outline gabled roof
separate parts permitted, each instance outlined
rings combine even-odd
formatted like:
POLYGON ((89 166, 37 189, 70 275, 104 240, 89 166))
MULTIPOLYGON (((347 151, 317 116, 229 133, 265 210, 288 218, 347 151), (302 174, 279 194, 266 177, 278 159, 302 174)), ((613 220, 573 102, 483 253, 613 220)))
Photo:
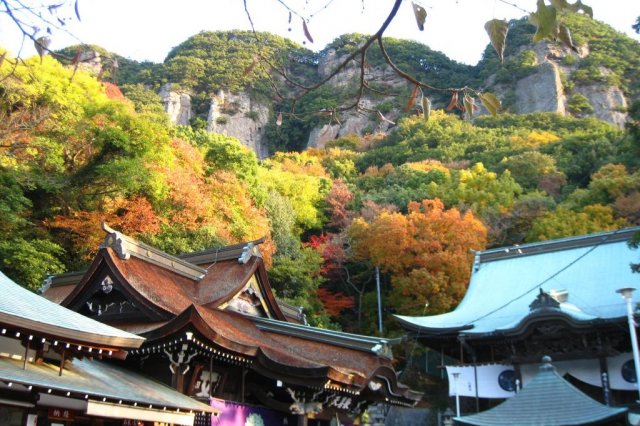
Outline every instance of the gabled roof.
POLYGON ((524 426, 555 426, 586 425, 593 424, 622 415, 626 412, 628 408, 615 408, 606 406, 590 398, 561 377, 550 363, 550 357, 545 357, 538 373, 520 392, 494 408, 475 414, 453 418, 457 424, 484 426, 509 426, 513 425, 524 426))
POLYGON ((521 332, 528 324, 538 320, 553 317, 576 327, 585 326, 623 319, 626 315, 625 303, 615 289, 632 286, 638 282, 638 275, 631 272, 630 263, 639 261, 640 252, 632 250, 627 243, 634 233, 640 231, 640 227, 613 231, 477 252, 468 291, 454 311, 440 315, 418 317, 396 316, 404 328, 417 331, 424 337, 454 335, 462 331, 470 339, 494 335, 505 335, 521 332), (555 306, 530 306, 541 291, 561 301, 555 306))
POLYGON ((178 314, 192 304, 217 307, 232 299, 254 275, 261 281, 262 296, 267 302, 267 314, 274 318, 286 319, 269 287, 263 262, 256 247, 263 239, 207 251, 175 257, 137 241, 103 225, 107 234, 104 243, 87 271, 83 273, 72 273, 50 278, 48 283, 43 288, 43 296, 70 308, 84 302, 81 298, 87 296, 88 286, 95 282, 100 274, 110 274, 118 278, 119 283, 130 297, 137 300, 138 305, 154 312, 157 319, 167 319, 178 314))
POLYGON ((365 391, 370 382, 378 382, 381 395, 407 405, 417 402, 421 395, 398 383, 393 369, 389 349, 390 340, 327 330, 275 320, 247 316, 234 312, 193 305, 179 316, 160 327, 143 335, 149 340, 141 350, 142 354, 155 345, 161 347, 168 340, 191 333, 190 342, 202 341, 215 346, 212 350, 226 353, 267 377, 304 386, 322 387, 329 383, 353 393, 365 391))
POLYGON ((0 271, 0 324, 19 330, 28 331, 60 340, 100 347, 121 348, 137 348, 143 343, 144 339, 138 336, 104 324, 67 309, 25 289, 12 281, 0 271))
MULTIPOLYGON (((262 240, 182 256, 177 258, 139 243, 105 226, 107 236, 96 257, 77 285, 72 284, 77 276, 60 276, 60 287, 74 287, 62 301, 63 305, 108 321, 117 321, 118 326, 143 335, 150 341, 138 351, 160 350, 161 345, 176 345, 190 329, 202 337, 201 345, 213 345, 212 356, 223 356, 222 360, 249 366, 260 375, 307 387, 323 388, 328 386, 348 393, 373 392, 395 404, 414 405, 422 396, 398 383, 391 362, 387 340, 334 332, 286 322, 287 318, 278 305, 270 288, 263 261, 256 247, 262 240), (119 309, 106 306, 125 306, 119 309)), ((55 278, 44 292, 45 297, 52 289, 57 298, 62 292, 55 293, 58 284, 55 278)))

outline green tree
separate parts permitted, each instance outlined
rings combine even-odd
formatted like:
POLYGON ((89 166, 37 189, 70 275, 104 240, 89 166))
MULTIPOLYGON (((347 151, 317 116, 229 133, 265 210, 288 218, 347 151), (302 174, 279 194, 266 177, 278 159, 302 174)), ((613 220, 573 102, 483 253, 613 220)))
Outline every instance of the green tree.
POLYGON ((294 154, 284 155, 285 154, 264 161, 263 166, 258 169, 258 178, 266 192, 275 191, 288 199, 295 213, 295 233, 300 236, 304 231, 319 230, 325 221, 322 204, 331 186, 331 180, 327 177, 326 172, 319 162, 315 164, 302 164, 298 162, 301 158, 308 158, 308 156, 294 154))
POLYGON ((277 256, 274 260, 273 266, 269 271, 269 279, 272 287, 278 296, 292 305, 302 307, 307 316, 307 319, 311 325, 327 328, 331 325, 330 321, 318 296, 317 291, 324 281, 320 273, 322 262, 322 258, 318 252, 308 247, 304 247, 295 256, 277 256))
POLYGON ((503 170, 509 170, 510 174, 517 183, 525 190, 533 190, 539 188, 542 182, 542 178, 547 175, 554 174, 559 174, 554 159, 550 155, 541 153, 536 151, 529 151, 504 158, 501 162, 503 170))
POLYGON ((3 270, 7 275, 18 283, 30 289, 35 291, 43 285, 43 281, 48 275, 61 273, 65 271, 64 265, 60 260, 63 254, 63 250, 59 245, 44 239, 40 239, 8 238, 10 239, 0 240, 0 264, 3 270))
POLYGON ((626 219, 615 219, 613 210, 610 206, 598 205, 590 205, 579 211, 573 211, 563 207, 560 207, 554 211, 546 213, 534 220, 531 228, 526 238, 527 242, 533 242, 587 234, 596 232, 611 231, 627 225, 626 219))
POLYGON ((481 163, 477 163, 469 169, 461 170, 455 174, 452 191, 445 198, 448 205, 455 205, 463 209, 470 208, 481 217, 489 212, 497 210, 506 210, 512 207, 515 200, 516 196, 522 192, 521 188, 511 176, 508 170, 499 175, 493 172, 488 171, 481 163))

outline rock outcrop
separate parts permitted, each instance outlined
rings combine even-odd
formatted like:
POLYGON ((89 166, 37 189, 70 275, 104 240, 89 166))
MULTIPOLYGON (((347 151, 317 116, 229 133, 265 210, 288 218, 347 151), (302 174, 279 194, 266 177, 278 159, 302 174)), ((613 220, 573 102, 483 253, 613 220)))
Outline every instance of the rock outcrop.
POLYGON ((169 82, 168 84, 163 85, 159 93, 165 110, 169 116, 172 123, 179 125, 189 125, 192 115, 191 100, 191 96, 185 92, 172 90, 172 86, 169 82))
MULTIPOLYGON (((402 111, 395 109, 387 112, 384 121, 378 114, 376 105, 387 100, 394 100, 392 96, 381 96, 374 100, 365 95, 360 100, 359 107, 343 113, 331 122, 314 128, 310 133, 307 146, 311 147, 322 148, 330 141, 351 134, 362 135, 366 133, 378 133, 388 131, 394 121, 402 111)), ((370 67, 365 69, 366 82, 383 85, 391 93, 407 86, 407 82, 388 68, 370 67)), ((350 86, 355 87, 360 84, 360 65, 353 60, 339 73, 326 83, 335 88, 342 88, 350 86)), ((335 50, 330 50, 318 64, 318 71, 321 78, 326 78, 346 58, 337 56, 335 50)))
POLYGON ((537 72, 522 79, 516 83, 515 94, 516 99, 515 106, 515 112, 519 113, 546 112, 554 112, 565 115, 566 111, 566 99, 558 66, 554 63, 550 61, 546 61, 537 66, 537 72))
POLYGON ((622 128, 627 120, 627 114, 624 112, 628 104, 626 97, 620 88, 608 82, 606 77, 612 73, 602 66, 598 71, 604 78, 585 84, 581 79, 574 83, 572 76, 579 68, 580 61, 587 57, 590 52, 588 46, 581 47, 577 52, 556 44, 545 42, 538 42, 532 49, 535 54, 536 68, 535 72, 517 81, 514 86, 508 87, 504 84, 492 85, 493 76, 487 80, 487 84, 500 98, 504 98, 506 94, 512 89, 515 100, 508 110, 515 113, 554 112, 564 115, 592 116, 622 128), (572 111, 569 100, 576 95, 582 95, 589 105, 590 112, 580 112, 572 111), (568 81, 573 82, 569 87, 564 84, 568 81), (572 56, 569 61, 566 56, 572 56))
POLYGON ((219 133, 234 137, 240 140, 242 144, 254 150, 259 158, 265 158, 268 154, 267 145, 265 135, 270 112, 269 106, 255 100, 247 93, 230 94, 220 91, 212 100, 207 121, 207 131, 219 133))
POLYGON ((616 86, 595 85, 579 86, 575 89, 575 92, 584 95, 589 101, 594 110, 593 115, 599 119, 613 124, 621 128, 624 127, 628 117, 625 111, 628 105, 626 98, 621 90, 616 86))
MULTIPOLYGON (((598 71, 602 77, 585 82, 584 69, 581 64, 590 54, 589 45, 573 50, 556 43, 540 42, 521 48, 533 52, 529 57, 533 63, 534 71, 516 81, 498 81, 498 74, 489 77, 485 82, 485 90, 495 93, 504 103, 507 111, 515 113, 552 112, 564 115, 572 114, 581 117, 592 116, 620 127, 624 126, 627 116, 625 112, 628 102, 620 88, 611 83, 615 78, 607 78, 611 72, 603 67, 598 71)), ((351 134, 387 133, 399 117, 404 114, 404 100, 399 100, 397 93, 407 93, 410 85, 387 66, 368 66, 364 68, 366 82, 381 91, 365 91, 357 107, 347 111, 327 115, 328 119, 310 131, 306 146, 322 148, 330 141, 351 134)), ((212 98, 207 120, 207 130, 237 138, 246 146, 254 150, 260 159, 268 156, 266 128, 275 105, 266 101, 258 101, 250 91, 238 93, 221 92, 212 98)), ((191 99, 188 93, 172 90, 171 85, 165 85, 160 93, 166 110, 172 121, 177 124, 188 124, 192 117, 191 99)), ((352 92, 360 85, 362 68, 360 63, 353 60, 325 83, 339 92, 352 92)), ((329 77, 346 57, 330 49, 320 57, 316 69, 320 80, 329 77)), ((489 112, 481 107, 477 114, 485 114, 489 112)), ((433 108, 443 108, 444 105, 433 104, 433 108)))

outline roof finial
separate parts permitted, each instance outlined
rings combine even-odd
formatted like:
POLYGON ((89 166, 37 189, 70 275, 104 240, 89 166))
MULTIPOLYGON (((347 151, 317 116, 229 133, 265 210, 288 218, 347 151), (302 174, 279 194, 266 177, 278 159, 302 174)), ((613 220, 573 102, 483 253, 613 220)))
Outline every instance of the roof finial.
POLYGON ((238 260, 239 263, 246 264, 252 256, 253 255, 255 250, 255 246, 253 242, 249 242, 244 248, 243 246, 242 252, 238 260))
POLYGON ((552 362, 552 358, 550 356, 546 355, 544 356, 543 356, 541 360, 542 364, 540 367, 541 372, 542 371, 552 371, 555 369, 551 363, 552 362))

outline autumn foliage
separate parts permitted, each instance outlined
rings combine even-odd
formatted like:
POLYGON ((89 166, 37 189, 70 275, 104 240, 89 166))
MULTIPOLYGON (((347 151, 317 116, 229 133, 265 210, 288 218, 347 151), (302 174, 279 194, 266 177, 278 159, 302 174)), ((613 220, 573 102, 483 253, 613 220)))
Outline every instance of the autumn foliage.
POLYGON ((346 309, 350 309, 354 307, 354 302, 353 298, 348 296, 343 293, 334 293, 327 289, 320 287, 317 291, 325 309, 330 316, 335 317, 339 317, 342 311, 346 309))
POLYGON ((362 258, 366 258, 392 276, 393 291, 391 297, 391 303, 401 314, 408 314, 422 312, 424 305, 429 304, 428 312, 435 313, 446 312, 455 306, 463 297, 470 275, 473 258, 472 250, 479 250, 485 247, 487 233, 485 227, 470 211, 462 213, 455 209, 445 209, 440 199, 409 203, 407 214, 383 212, 370 223, 358 218, 354 221, 349 231, 355 255, 362 258))

